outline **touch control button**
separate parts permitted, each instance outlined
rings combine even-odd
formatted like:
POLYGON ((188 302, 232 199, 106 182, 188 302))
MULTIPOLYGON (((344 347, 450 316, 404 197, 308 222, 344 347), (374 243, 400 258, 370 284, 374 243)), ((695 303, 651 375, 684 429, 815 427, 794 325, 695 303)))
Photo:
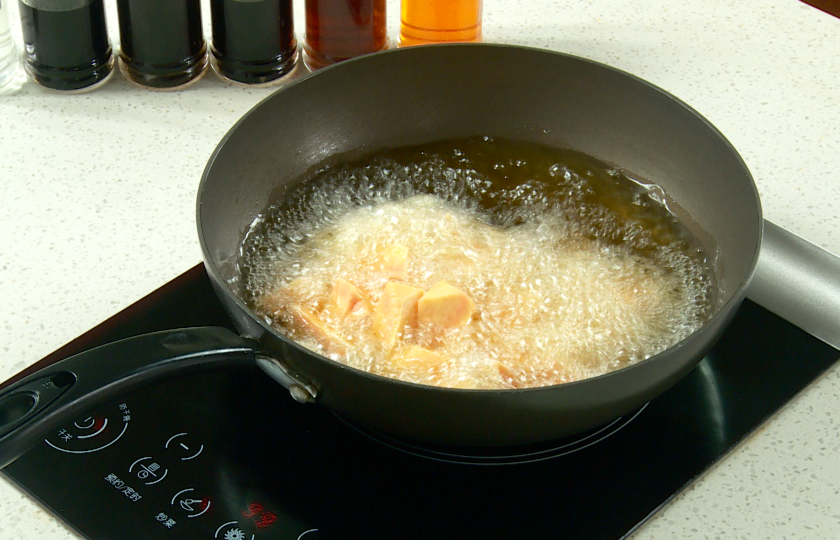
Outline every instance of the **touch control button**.
POLYGON ((112 408, 98 416, 87 416, 78 420, 55 431, 45 439, 46 444, 59 451, 71 454, 85 454, 100 451, 116 443, 127 431, 131 417, 131 412, 127 404, 121 403, 118 407, 112 408))
POLYGON ((179 453, 179 457, 181 461, 186 461, 191 460, 197 457, 203 452, 204 446, 203 444, 197 444, 191 441, 188 433, 179 433, 169 438, 164 447, 169 450, 173 450, 179 453))
POLYGON ((89 416, 85 419, 80 421, 73 422, 75 427, 81 430, 85 430, 93 428, 97 425, 97 421, 93 416, 89 416))
POLYGON ((138 478, 144 481, 144 485, 153 485, 162 481, 168 473, 168 469, 161 467, 151 456, 147 456, 137 459, 129 468, 129 472, 135 473, 138 478))
POLYGON ((180 491, 174 495, 171 501, 171 505, 179 507, 187 513, 187 518, 195 518, 200 516, 209 510, 211 503, 210 499, 205 498, 196 499, 195 488, 187 488, 180 491))
POLYGON ((239 527, 239 523, 236 521, 230 521, 220 526, 216 531, 213 537, 220 540, 253 540, 256 538, 254 534, 249 535, 239 527))

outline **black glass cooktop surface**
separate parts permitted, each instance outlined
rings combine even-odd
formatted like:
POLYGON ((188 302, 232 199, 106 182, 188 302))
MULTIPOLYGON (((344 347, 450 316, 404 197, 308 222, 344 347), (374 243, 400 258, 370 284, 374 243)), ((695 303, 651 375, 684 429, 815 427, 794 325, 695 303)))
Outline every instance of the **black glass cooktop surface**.
MULTIPOLYGON (((618 539, 627 535, 839 358, 840 352, 747 300, 724 336, 709 355, 682 382, 635 413, 581 436, 539 445, 481 451, 458 448, 420 448, 347 423, 320 406, 295 403, 284 389, 254 368, 181 376, 125 395, 66 424, 5 469, 4 474, 83 536, 95 540, 155 538, 241 540, 273 539, 438 538, 563 538, 618 539)), ((230 325, 200 265, 43 360, 47 364, 98 344, 154 330, 201 325, 230 325)))

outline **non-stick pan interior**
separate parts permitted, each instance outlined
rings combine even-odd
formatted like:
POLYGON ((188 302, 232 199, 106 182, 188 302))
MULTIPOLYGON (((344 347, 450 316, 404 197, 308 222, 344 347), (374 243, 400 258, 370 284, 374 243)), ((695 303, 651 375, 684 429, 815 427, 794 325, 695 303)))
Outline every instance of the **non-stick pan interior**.
POLYGON ((717 243, 720 265, 718 278, 722 303, 741 291, 753 268, 761 234, 761 212, 755 187, 742 160, 717 130, 685 104, 636 77, 587 60, 548 51, 497 45, 447 45, 396 50, 345 62, 283 88, 256 107, 237 124, 220 145, 205 172, 199 195, 199 227, 205 256, 212 269, 239 295, 236 264, 240 242, 256 216, 296 184, 307 171, 334 155, 350 153, 357 155, 396 147, 458 137, 489 135, 507 139, 532 141, 581 151, 660 185, 717 243))

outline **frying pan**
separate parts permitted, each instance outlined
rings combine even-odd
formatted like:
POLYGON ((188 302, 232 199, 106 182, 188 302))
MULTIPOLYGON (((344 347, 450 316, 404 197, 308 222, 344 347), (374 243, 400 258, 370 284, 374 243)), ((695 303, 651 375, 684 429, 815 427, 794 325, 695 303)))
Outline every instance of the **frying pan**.
POLYGON ((197 224, 206 269, 214 288, 241 335, 218 328, 181 329, 133 338, 74 356, 5 386, 0 395, 0 466, 8 463, 38 439, 92 406, 152 380, 200 370, 254 363, 284 386, 298 402, 319 402, 344 418, 386 433, 424 443, 459 445, 509 445, 547 440, 590 429, 638 408, 674 384, 696 365, 725 329, 742 300, 756 264, 762 235, 761 209, 755 185, 742 159, 720 132, 686 104, 641 79, 593 61, 549 51, 502 45, 446 45, 403 49, 370 55, 333 66, 281 89, 246 114, 221 141, 205 169, 198 192, 197 224), (305 349, 281 334, 246 305, 238 266, 241 241, 258 214, 298 187, 306 173, 331 156, 381 150, 433 141, 485 135, 546 144, 583 152, 657 183, 692 217, 689 226, 705 231, 717 242, 719 307, 703 327, 669 349, 636 364, 601 376, 556 386, 506 390, 462 390, 411 384, 359 371, 305 349))

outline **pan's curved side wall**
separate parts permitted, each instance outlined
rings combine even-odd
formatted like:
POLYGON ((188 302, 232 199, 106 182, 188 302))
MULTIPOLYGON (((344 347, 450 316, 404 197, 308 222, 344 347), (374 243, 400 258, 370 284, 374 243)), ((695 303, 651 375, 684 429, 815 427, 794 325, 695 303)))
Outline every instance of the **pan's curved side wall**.
POLYGON ((761 211, 755 186, 741 158, 717 130, 686 105, 640 79, 593 62, 553 52, 498 45, 446 45, 403 49, 364 57, 333 66, 278 91, 244 117, 220 145, 206 169, 199 193, 198 224, 209 275, 242 332, 262 341, 323 390, 320 400, 350 416, 391 431, 406 423, 428 425, 423 437, 464 438, 463 425, 478 422, 473 432, 491 445, 510 436, 501 420, 508 410, 543 416, 553 427, 518 434, 522 440, 561 435, 566 421, 586 410, 617 416, 649 399, 687 372, 720 333, 742 298, 745 286, 754 269, 762 230, 761 211), (253 315, 240 298, 236 265, 243 236, 260 211, 280 198, 311 168, 336 153, 365 153, 435 140, 482 135, 537 142, 579 150, 659 184, 718 243, 722 308, 706 328, 679 346, 628 369, 583 383, 587 390, 575 390, 575 384, 530 391, 485 392, 444 390, 407 385, 361 373, 308 352, 283 337, 253 315), (452 407, 492 413, 451 421, 452 407))

